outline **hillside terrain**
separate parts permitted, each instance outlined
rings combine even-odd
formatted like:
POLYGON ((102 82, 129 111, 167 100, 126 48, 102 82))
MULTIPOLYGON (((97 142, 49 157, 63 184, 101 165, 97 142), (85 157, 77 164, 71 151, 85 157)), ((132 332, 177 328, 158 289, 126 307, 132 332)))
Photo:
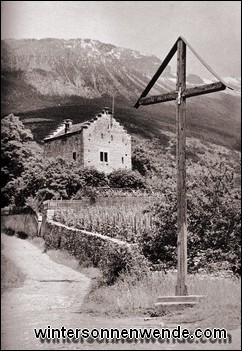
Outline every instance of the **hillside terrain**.
MULTIPOLYGON (((131 133, 150 139, 156 137, 163 142, 163 131, 174 131, 175 119, 175 106, 173 102, 134 109, 133 106, 142 91, 161 63, 160 59, 154 56, 148 56, 136 51, 102 43, 96 40, 84 39, 61 40, 57 39, 4 40, 1 44, 2 50, 1 60, 2 96, 2 117, 10 113, 18 114, 34 135, 38 143, 65 118, 71 118, 75 124, 91 118, 105 106, 112 106, 112 97, 115 93, 115 115, 131 133)), ((225 81, 235 89, 232 91, 227 89, 223 92, 210 94, 205 96, 192 98, 187 100, 187 135, 240 151, 240 78, 224 77, 225 81)), ((176 77, 169 66, 150 92, 154 94, 164 93, 174 89, 176 77)), ((187 78, 187 85, 191 86, 208 83, 210 81, 191 73, 187 78)))

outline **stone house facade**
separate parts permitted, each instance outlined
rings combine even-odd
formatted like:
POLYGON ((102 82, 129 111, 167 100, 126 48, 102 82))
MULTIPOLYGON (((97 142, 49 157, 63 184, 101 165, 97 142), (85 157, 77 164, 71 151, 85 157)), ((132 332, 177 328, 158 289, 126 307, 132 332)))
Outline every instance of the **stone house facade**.
POLYGON ((75 161, 79 166, 92 167, 107 174, 118 169, 124 169, 129 170, 132 168, 131 163, 131 137, 120 123, 113 117, 108 108, 104 108, 101 113, 97 115, 91 120, 83 123, 73 124, 71 120, 66 120, 50 135, 44 139, 44 151, 46 157, 56 157, 60 156, 66 159, 75 161))

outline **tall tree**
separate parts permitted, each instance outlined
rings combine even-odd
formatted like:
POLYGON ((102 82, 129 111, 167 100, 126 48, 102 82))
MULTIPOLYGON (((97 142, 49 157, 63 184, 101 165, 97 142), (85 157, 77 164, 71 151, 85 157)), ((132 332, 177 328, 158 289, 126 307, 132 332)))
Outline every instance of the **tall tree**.
MULTIPOLYGON (((24 124, 20 121, 19 117, 18 117, 11 114, 1 120, 1 170, 2 190, 4 194, 4 189, 8 182, 12 181, 20 176, 25 169, 29 161, 38 158, 42 158, 42 150, 40 146, 35 142, 32 134, 29 129, 25 128, 24 124)), ((6 205, 7 198, 6 200, 4 195, 2 200, 3 200, 2 204, 6 205)))

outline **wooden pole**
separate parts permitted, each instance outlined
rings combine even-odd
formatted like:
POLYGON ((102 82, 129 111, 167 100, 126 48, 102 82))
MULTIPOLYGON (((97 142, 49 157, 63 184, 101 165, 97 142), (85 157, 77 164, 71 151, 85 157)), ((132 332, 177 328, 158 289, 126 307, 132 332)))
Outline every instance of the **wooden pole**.
POLYGON ((176 150, 177 172, 177 212, 178 236, 177 240, 178 254, 178 267, 177 276, 176 295, 180 296, 187 295, 186 277, 187 273, 187 235, 186 212, 186 164, 185 160, 186 154, 186 134, 185 126, 186 114, 186 98, 182 97, 182 93, 186 88, 186 45, 182 39, 179 39, 177 45, 177 84, 176 88, 178 93, 176 104, 176 119, 177 141, 176 150))
MULTIPOLYGON (((206 63, 185 40, 184 38, 179 37, 157 71, 144 90, 134 106, 136 109, 141 105, 147 105, 176 100, 176 118, 177 140, 176 151, 177 173, 177 217, 178 233, 177 237, 178 259, 178 267, 176 291, 176 296, 183 296, 188 295, 186 283, 187 269, 187 232, 186 213, 187 209, 186 202, 186 128, 186 98, 224 90, 228 87, 222 80, 206 63), (186 89, 186 46, 188 46, 201 62, 219 81, 219 82, 199 86, 186 89), (177 50, 177 78, 176 91, 174 91, 159 95, 146 97, 163 71, 177 50)), ((229 88, 233 90, 230 86, 229 88)))

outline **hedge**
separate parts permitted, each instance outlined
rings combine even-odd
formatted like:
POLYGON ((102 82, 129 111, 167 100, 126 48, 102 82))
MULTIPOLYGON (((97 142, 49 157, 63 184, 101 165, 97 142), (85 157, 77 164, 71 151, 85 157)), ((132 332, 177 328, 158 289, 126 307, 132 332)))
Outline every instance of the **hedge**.
POLYGON ((45 242, 46 249, 59 249, 66 250, 79 260, 80 265, 91 266, 89 265, 100 268, 106 283, 111 285, 123 273, 134 271, 141 275, 145 270, 145 264, 141 255, 137 251, 137 247, 122 241, 98 234, 72 228, 51 220, 46 220, 44 226, 44 230, 42 231, 45 242))

